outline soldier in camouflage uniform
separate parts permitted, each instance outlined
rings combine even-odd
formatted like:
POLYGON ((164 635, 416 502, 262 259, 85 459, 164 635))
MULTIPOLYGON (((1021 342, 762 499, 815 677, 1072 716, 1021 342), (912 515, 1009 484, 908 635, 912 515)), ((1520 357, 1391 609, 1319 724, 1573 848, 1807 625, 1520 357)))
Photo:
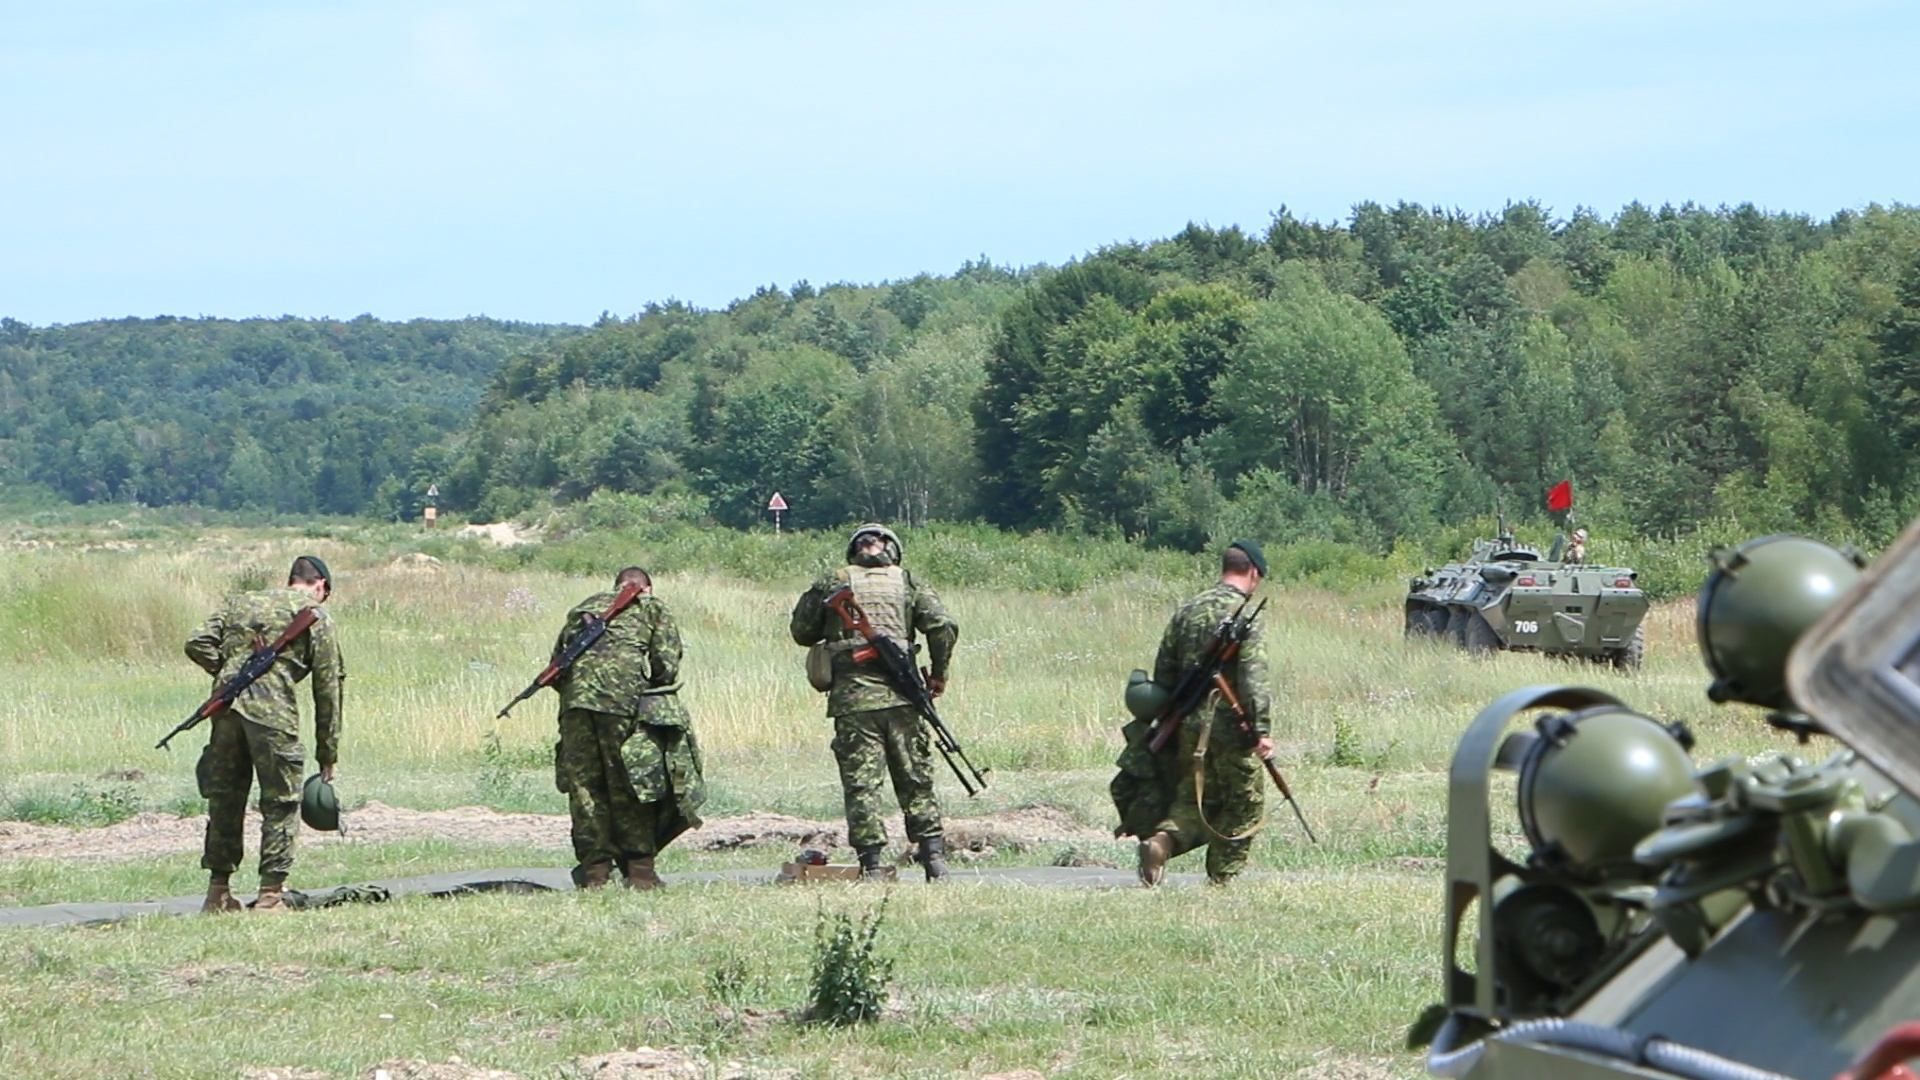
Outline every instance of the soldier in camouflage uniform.
MULTIPOLYGON (((242 911, 230 888, 230 877, 244 856, 243 830, 245 805, 253 780, 258 779, 262 817, 256 911, 284 911, 283 886, 291 867, 305 752, 300 741, 300 720, 294 685, 310 677, 315 716, 315 758, 321 776, 331 783, 335 773, 341 725, 340 702, 345 672, 332 623, 321 610, 307 631, 287 646, 269 670, 212 719, 210 738, 195 768, 199 792, 210 803, 202 864, 211 874, 204 912, 242 911)), ((186 655, 215 679, 216 689, 243 666, 254 650, 277 640, 303 609, 323 604, 331 592, 330 574, 322 559, 303 555, 293 562, 286 587, 231 595, 185 644, 186 655)))
POLYGON ((927 687, 937 698, 944 690, 958 629, 931 589, 918 582, 900 566, 903 547, 895 533, 879 524, 864 524, 855 530, 846 553, 849 564, 822 577, 797 600, 789 629, 796 644, 822 645, 831 652, 832 680, 826 708, 836 727, 832 746, 841 776, 850 843, 857 851, 864 879, 883 877, 882 855, 886 842, 883 797, 889 777, 905 819, 908 840, 918 845, 916 856, 930 882, 946 876, 943 826, 933 784, 929 731, 918 711, 888 683, 878 661, 856 664, 851 653, 865 641, 825 603, 840 588, 849 588, 875 630, 911 646, 916 632, 925 636, 928 650, 927 687))
MULTIPOLYGON (((1252 837, 1262 820, 1265 776, 1261 761, 1274 753, 1269 728, 1272 700, 1261 628, 1257 621, 1235 660, 1222 669, 1246 712, 1253 736, 1250 740, 1231 708, 1216 694, 1183 722, 1171 772, 1176 779, 1165 819, 1138 846, 1138 873, 1144 886, 1159 885, 1168 859, 1205 845, 1208 880, 1223 885, 1245 868, 1252 837), (1193 756, 1203 735, 1207 740, 1203 763, 1196 768, 1193 756)), ((1156 656, 1153 681, 1165 686, 1176 686, 1182 673, 1198 662, 1218 625, 1252 595, 1268 569, 1259 543, 1240 539, 1223 552, 1221 577, 1215 585, 1184 603, 1169 621, 1156 656)))
POLYGON ((655 867, 656 855, 674 838, 701 823, 697 811, 704 800, 702 763, 689 712, 675 693, 684 647, 669 607, 651 593, 651 577, 638 566, 620 570, 612 590, 585 599, 570 611, 553 649, 556 657, 591 616, 599 616, 629 583, 642 588, 640 597, 607 623, 605 635, 554 682, 560 698, 555 764, 556 788, 568 797, 578 881, 584 889, 607 886, 616 865, 628 887, 645 890, 664 887, 655 867))

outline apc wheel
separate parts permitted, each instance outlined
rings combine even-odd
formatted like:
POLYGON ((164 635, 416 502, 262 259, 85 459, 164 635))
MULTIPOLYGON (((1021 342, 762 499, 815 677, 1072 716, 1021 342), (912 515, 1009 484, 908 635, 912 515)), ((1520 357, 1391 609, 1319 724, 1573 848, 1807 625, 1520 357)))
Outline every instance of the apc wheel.
POLYGON ((1613 661, 1616 668, 1625 671, 1638 671, 1642 666, 1645 647, 1645 624, 1640 624, 1635 630, 1625 647, 1614 654, 1613 661))
POLYGON ((1477 612, 1466 612, 1464 623, 1461 630, 1461 644, 1471 654, 1482 655, 1496 651, 1500 648, 1501 643, 1496 633, 1483 615, 1477 612))
POLYGON ((1438 637, 1444 633, 1447 621, 1447 612, 1443 609, 1422 604, 1408 607, 1405 618, 1405 633, 1408 638, 1438 637))
POLYGON ((1448 608, 1445 613, 1445 621, 1441 635, 1450 643, 1461 648, 1466 648, 1466 636, 1468 624, 1479 616, 1471 610, 1460 608, 1448 608))

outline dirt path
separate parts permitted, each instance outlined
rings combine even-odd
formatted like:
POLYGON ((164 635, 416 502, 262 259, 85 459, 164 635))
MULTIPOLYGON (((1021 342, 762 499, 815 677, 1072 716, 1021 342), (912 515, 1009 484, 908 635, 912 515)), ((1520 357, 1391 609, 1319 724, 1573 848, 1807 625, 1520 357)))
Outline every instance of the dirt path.
MULTIPOLYGON (((195 852, 201 847, 206 818, 143 813, 114 825, 89 829, 0 821, 0 861, 55 858, 89 861, 120 861, 195 852)), ((378 843, 435 838, 465 844, 492 844, 565 850, 569 845, 567 815, 505 813, 482 807, 422 811, 371 802, 347 815, 348 842, 378 843)), ((948 819, 946 826, 950 849, 986 854, 999 850, 1019 851, 1045 845, 1081 845, 1108 840, 1108 834, 1051 807, 1027 807, 974 818, 948 819)), ((760 846, 833 848, 844 846, 844 824, 768 813, 755 813, 711 820, 679 842, 698 851, 721 851, 760 846)), ((324 845, 343 842, 337 834, 303 830, 300 843, 324 845)), ((258 816, 250 810, 245 836, 258 835, 258 816)), ((897 820, 892 835, 905 835, 897 820)))

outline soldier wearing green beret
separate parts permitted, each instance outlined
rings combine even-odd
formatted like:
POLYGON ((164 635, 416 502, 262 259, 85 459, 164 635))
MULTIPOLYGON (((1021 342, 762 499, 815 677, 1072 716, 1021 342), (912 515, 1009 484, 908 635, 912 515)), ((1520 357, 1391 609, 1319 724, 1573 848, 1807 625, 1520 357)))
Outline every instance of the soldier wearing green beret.
MULTIPOLYGON (((1262 761, 1274 752, 1269 726, 1273 699, 1262 633, 1257 621, 1235 658, 1221 670, 1244 708, 1251 739, 1228 704, 1216 694, 1182 723, 1172 772, 1176 779, 1165 819, 1138 845, 1138 874, 1149 888, 1162 882, 1167 861, 1194 848, 1206 847, 1206 869, 1210 882, 1223 885, 1245 868, 1252 839, 1263 818, 1264 781, 1262 761), (1207 740, 1202 761, 1193 761, 1202 737, 1207 740)), ((1182 673, 1199 662, 1218 625, 1252 595, 1268 572, 1263 550, 1255 540, 1236 540, 1223 552, 1219 581, 1178 608, 1166 628, 1156 656, 1153 681, 1164 686, 1176 686, 1182 673)))
POLYGON ((701 756, 688 711, 677 693, 684 644, 667 604, 652 593, 651 575, 638 566, 620 570, 612 590, 589 597, 570 610, 553 649, 556 658, 590 618, 597 617, 630 584, 640 590, 639 598, 607 623, 604 635, 554 682, 560 699, 555 765, 556 788, 568 797, 572 841, 582 888, 607 886, 617 865, 627 887, 644 890, 664 887, 655 866, 657 854, 676 837, 701 823, 697 812, 705 797, 701 756))
MULTIPOLYGON (((335 775, 341 726, 341 693, 345 672, 332 622, 319 610, 312 625, 280 653, 270 669, 211 719, 210 739, 195 768, 199 792, 210 804, 202 864, 211 874, 204 912, 242 911, 229 881, 244 855, 243 827, 246 800, 257 778, 262 819, 259 858, 259 889, 254 911, 284 911, 283 887, 291 868, 305 751, 301 743, 296 683, 310 679, 315 715, 315 759, 321 776, 330 783, 335 775)), ((305 554, 292 562, 286 586, 232 595, 186 642, 185 655, 214 678, 216 689, 234 675, 258 647, 274 642, 305 608, 321 606, 331 595, 331 575, 324 561, 305 554)))

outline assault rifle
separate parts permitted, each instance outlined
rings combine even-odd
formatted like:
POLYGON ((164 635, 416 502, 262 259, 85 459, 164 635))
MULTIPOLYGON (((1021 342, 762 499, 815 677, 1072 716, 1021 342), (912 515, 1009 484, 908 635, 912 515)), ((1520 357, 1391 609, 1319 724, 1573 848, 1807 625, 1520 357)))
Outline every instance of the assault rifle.
POLYGON ((839 617, 846 628, 859 634, 868 643, 851 651, 851 659, 856 663, 866 663, 877 659, 888 684, 909 701, 927 722, 934 735, 934 743, 970 798, 988 785, 985 773, 973 765, 956 739, 938 715, 924 672, 917 668, 907 648, 894 638, 874 629, 865 612, 855 599, 851 587, 841 587, 826 598, 825 605, 839 617))
POLYGON ((631 583, 622 588, 605 611, 597 615, 587 613, 582 627, 565 645, 557 656, 535 677, 531 683, 499 711, 496 718, 505 718, 516 704, 529 698, 543 688, 551 685, 604 636, 609 622, 637 600, 643 594, 641 586, 631 583))
POLYGON ((315 622, 319 614, 318 606, 307 606, 300 611, 282 634, 273 643, 256 648, 237 672, 217 688, 213 694, 190 714, 188 718, 173 729, 156 744, 156 749, 167 749, 172 738, 196 726, 202 721, 226 709, 252 684, 267 673, 282 652, 315 622))
MULTIPOLYGON (((1265 599, 1243 618, 1250 596, 1216 627, 1199 661, 1183 673, 1169 695, 1168 703, 1152 723, 1148 748, 1158 754, 1176 736, 1184 720, 1202 706, 1209 695, 1217 692, 1238 720, 1242 731, 1250 740, 1255 739, 1250 719, 1223 669, 1238 658, 1242 645, 1252 632, 1254 622, 1266 605, 1265 599)), ((1262 765, 1291 809, 1311 842, 1318 843, 1285 779, 1270 757, 1262 757, 1262 765)))

